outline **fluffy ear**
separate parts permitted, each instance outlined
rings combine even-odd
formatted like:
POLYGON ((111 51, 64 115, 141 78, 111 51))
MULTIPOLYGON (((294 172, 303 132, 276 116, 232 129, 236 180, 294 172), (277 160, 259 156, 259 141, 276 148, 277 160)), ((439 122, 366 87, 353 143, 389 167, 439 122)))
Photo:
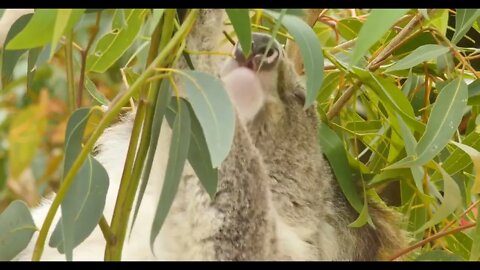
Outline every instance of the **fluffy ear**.
POLYGON ((245 122, 253 120, 254 118, 264 105, 265 99, 265 94, 261 86, 261 84, 258 78, 254 72, 246 68, 238 68, 232 71, 222 78, 226 89, 232 102, 235 107, 240 119, 245 122))

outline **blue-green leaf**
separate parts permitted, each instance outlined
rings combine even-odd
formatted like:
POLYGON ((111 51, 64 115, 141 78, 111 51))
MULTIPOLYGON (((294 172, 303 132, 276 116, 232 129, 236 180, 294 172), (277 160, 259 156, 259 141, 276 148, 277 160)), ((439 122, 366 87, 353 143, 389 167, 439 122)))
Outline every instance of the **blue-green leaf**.
MULTIPOLYGON (((58 249, 60 253, 65 253, 67 260, 73 260, 73 249, 89 236, 98 223, 103 212, 109 182, 107 172, 99 162, 94 158, 89 156, 78 172, 61 205, 62 215, 50 239, 49 245, 58 249)), ((65 138, 64 176, 67 174, 82 148, 82 143, 83 135, 89 115, 89 108, 83 108, 74 112, 68 121, 65 138)))
POLYGON ((15 256, 27 247, 34 233, 37 229, 28 208, 24 202, 17 200, 11 203, 0 215, 0 261, 12 260, 15 256))
MULTIPOLYGON (((323 72, 324 64, 322 48, 320 42, 312 28, 308 24, 298 17, 293 15, 285 14, 282 19, 282 24, 286 27, 288 31, 294 38, 299 48, 304 64, 306 80, 306 98, 304 107, 307 108, 311 106, 318 96, 323 80, 323 72)), ((281 14, 269 10, 265 10, 266 13, 278 20, 281 14)))
POLYGON ((140 206, 150 177, 151 170, 157 147, 158 139, 152 139, 155 138, 159 138, 164 117, 166 111, 170 100, 171 94, 171 88, 169 80, 162 80, 159 87, 155 106, 154 117, 152 124, 150 140, 149 148, 146 160, 145 161, 145 167, 142 173, 142 177, 137 199, 133 215, 132 223, 131 228, 134 226, 138 212, 140 206))
POLYGON ((460 124, 462 118, 467 104, 468 93, 467 86, 461 78, 457 78, 443 87, 432 108, 431 116, 427 124, 425 132, 419 141, 415 150, 416 156, 408 156, 404 159, 388 167, 395 168, 408 167, 414 165, 423 165, 437 155, 445 146, 448 143, 460 124))
POLYGON ((455 32, 451 40, 454 44, 458 43, 461 39, 467 32, 472 26, 475 21, 480 15, 480 9, 457 9, 456 11, 455 24, 455 32))
POLYGON ((186 159, 187 160, 190 141, 190 127, 191 123, 187 106, 184 100, 179 98, 178 100, 179 106, 173 126, 172 139, 170 146, 169 155, 163 185, 152 226, 150 238, 150 244, 153 251, 153 244, 156 237, 158 235, 173 202, 179 186, 186 159))
POLYGON ((179 77, 187 96, 188 101, 189 101, 202 128, 208 147, 209 152, 212 160, 212 167, 216 168, 221 164, 228 154, 233 141, 235 117, 233 106, 222 82, 217 78, 211 75, 197 71, 184 71, 186 75, 179 77))
POLYGON ((407 56, 386 69, 386 72, 398 70, 407 69, 415 66, 426 61, 433 59, 446 53, 449 51, 449 48, 444 46, 433 44, 428 44, 417 48, 407 56))
POLYGON ((98 91, 96 86, 89 78, 85 78, 85 87, 87 91, 91 96, 93 98, 100 104, 103 105, 108 105, 109 103, 108 99, 100 92, 98 91))

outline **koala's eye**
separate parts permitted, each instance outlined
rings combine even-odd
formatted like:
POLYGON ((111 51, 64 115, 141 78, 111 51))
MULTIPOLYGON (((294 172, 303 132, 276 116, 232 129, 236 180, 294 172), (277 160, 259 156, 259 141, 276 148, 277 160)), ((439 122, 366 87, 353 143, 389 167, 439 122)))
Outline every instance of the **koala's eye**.
POLYGON ((266 56, 269 57, 273 55, 274 53, 274 49, 269 49, 266 56))

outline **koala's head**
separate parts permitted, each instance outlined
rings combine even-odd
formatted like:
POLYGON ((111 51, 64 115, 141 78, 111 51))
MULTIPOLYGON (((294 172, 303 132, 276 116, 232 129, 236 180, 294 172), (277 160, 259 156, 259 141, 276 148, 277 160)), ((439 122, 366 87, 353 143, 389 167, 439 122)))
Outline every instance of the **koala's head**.
POLYGON ((255 122, 262 125, 267 121, 272 126, 281 120, 292 116, 301 117, 306 116, 303 107, 305 100, 305 89, 301 84, 299 79, 282 46, 278 41, 274 40, 269 49, 268 46, 272 38, 270 35, 262 33, 252 33, 252 41, 250 54, 245 56, 239 43, 234 47, 233 52, 234 58, 226 61, 225 66, 222 72, 222 76, 225 86, 238 113, 241 119, 248 124, 255 122))

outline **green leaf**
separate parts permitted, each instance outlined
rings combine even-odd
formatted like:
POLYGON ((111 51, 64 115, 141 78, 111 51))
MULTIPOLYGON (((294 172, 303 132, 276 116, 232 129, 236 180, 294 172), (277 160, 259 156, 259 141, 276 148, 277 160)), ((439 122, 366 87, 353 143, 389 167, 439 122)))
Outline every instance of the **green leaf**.
POLYGON ((16 255, 25 249, 29 243, 34 233, 37 229, 28 208, 24 202, 17 200, 11 203, 0 215, 0 261, 8 261, 14 259, 16 255))
POLYGON ((446 35, 448 25, 449 11, 448 9, 439 9, 434 11, 427 25, 432 24, 442 35, 446 35))
POLYGON ((358 217, 355 221, 348 225, 348 227, 357 228, 361 227, 367 223, 369 219, 368 210, 368 204, 364 204, 361 211, 360 210, 360 214, 358 217))
POLYGON ((434 104, 432 110, 425 132, 418 142, 415 152, 416 156, 408 156, 404 159, 388 167, 392 169, 395 168, 406 167, 414 165, 423 165, 437 155, 448 143, 458 127, 463 116, 467 101, 468 94, 466 85, 461 78, 457 78, 443 87, 434 104))
MULTIPOLYGON (((66 31, 70 31, 78 20, 80 19, 85 10, 83 9, 76 9, 69 14, 68 14, 67 10, 57 9, 36 9, 31 19, 25 28, 8 43, 6 47, 7 50, 18 49, 26 49, 38 47, 54 42, 53 45, 56 45, 62 34, 66 31), (55 24, 58 20, 58 26, 55 24)), ((51 55, 56 47, 51 45, 52 49, 50 51, 51 55)))
POLYGON ((459 143, 452 141, 451 143, 455 145, 463 151, 469 155, 473 163, 475 170, 475 180, 472 189, 472 194, 480 193, 480 152, 473 148, 467 145, 459 143))
POLYGON ((433 59, 446 53, 449 51, 449 48, 444 46, 432 44, 427 44, 429 45, 424 45, 416 49, 406 57, 397 62, 393 65, 387 68, 386 71, 387 72, 398 70, 407 69, 415 66, 426 61, 433 59))
POLYGON ((248 9, 225 9, 226 12, 230 20, 239 40, 243 53, 247 56, 250 54, 252 41, 249 11, 248 9))
POLYGON ((162 226, 173 202, 179 186, 186 159, 187 160, 190 141, 190 119, 187 105, 186 105, 184 100, 179 98, 179 109, 176 115, 172 133, 172 140, 170 145, 169 156, 163 185, 152 226, 150 238, 150 243, 152 250, 154 241, 162 226))
MULTIPOLYGON (((399 123, 402 136, 405 144, 405 148, 407 155, 414 155, 417 144, 414 136, 408 128, 402 119, 398 114, 397 117, 399 123)), ((423 181, 424 171, 422 166, 415 165, 410 167, 411 172, 413 177, 416 188, 422 193, 424 193, 423 186, 423 181)))
POLYGON ((367 53, 370 47, 380 40, 380 39, 397 21, 400 17, 407 13, 408 9, 373 9, 367 19, 367 20, 360 30, 355 47, 353 51, 350 63, 351 66, 357 64, 360 59, 367 53))
MULTIPOLYGON (((27 50, 2 50, 2 65, 1 76, 3 88, 11 81, 13 74, 14 69, 19 59, 27 50)), ((33 14, 27 14, 20 17, 13 23, 8 32, 5 40, 5 44, 8 44, 10 40, 23 30, 28 23, 32 19, 33 14)))
POLYGON ((409 101, 396 85, 390 80, 379 76, 373 73, 357 68, 353 68, 354 73, 357 74, 360 80, 375 92, 382 101, 388 112, 392 117, 396 117, 396 113, 402 116, 408 126, 419 132, 423 132, 425 128, 424 124, 416 120, 413 109, 409 101))
POLYGON ((80 20, 82 16, 86 9, 57 9, 57 12, 55 21, 52 35, 51 42, 50 59, 54 55, 57 44, 64 32, 70 31, 73 26, 80 20))
MULTIPOLYGON (((125 11, 126 22, 127 26, 120 28, 114 28, 112 24, 112 31, 103 36, 98 42, 95 48, 87 58, 86 69, 89 71, 103 73, 119 59, 135 41, 142 27, 144 19, 149 10, 146 9, 130 9, 125 11)), ((116 10, 116 12, 120 12, 122 10, 116 10)))
POLYGON ((85 80, 85 87, 87 91, 99 104, 104 105, 108 105, 109 103, 108 99, 100 92, 98 91, 96 86, 90 79, 86 77, 85 80))
POLYGON ((54 25, 56 18, 57 10, 53 9, 36 9, 31 19, 23 30, 13 38, 10 42, 6 43, 6 50, 21 49, 27 49, 42 46, 50 42, 52 37, 52 33, 54 25))
POLYGON ((27 90, 32 89, 33 81, 37 69, 36 64, 37 60, 42 49, 42 47, 39 47, 28 50, 27 71, 27 90))
MULTIPOLYGON (((78 172, 61 205, 62 215, 55 228, 50 239, 49 246, 57 248, 60 253, 65 253, 67 260, 71 261, 73 258, 73 248, 77 246, 87 238, 95 228, 103 213, 104 206, 109 183, 107 172, 99 162, 90 155, 78 172)), ((65 147, 64 176, 68 173, 73 163, 81 151, 83 135, 89 115, 89 108, 82 108, 74 112, 71 116, 67 124, 65 139, 65 147)))
POLYGON ((356 38, 363 24, 361 21, 356 18, 347 18, 339 21, 338 20, 337 27, 338 31, 341 36, 347 40, 350 40, 356 38))
MULTIPOLYGON (((465 152, 458 148, 456 148, 448 157, 443 163, 442 165, 445 171, 450 175, 454 175, 458 173, 466 168, 471 165, 472 162, 469 156, 465 152)), ((467 145, 479 151, 480 151, 480 134, 475 131, 473 131, 466 136, 462 142, 465 145, 467 145)), ((441 178, 440 173, 436 171, 431 177, 432 180, 437 180, 441 178)))
POLYGON ((461 195, 460 190, 458 186, 454 180, 449 176, 441 166, 436 163, 432 161, 432 162, 436 167, 438 171, 442 174, 444 182, 444 187, 443 189, 444 193, 444 197, 442 202, 429 221, 425 223, 422 227, 414 233, 417 233, 426 229, 439 223, 446 218, 456 210, 461 204, 461 195))
POLYGON ((339 87, 338 83, 339 85, 340 72, 331 72, 326 75, 322 84, 319 95, 318 94, 317 100, 319 104, 322 104, 329 101, 330 97, 335 90, 339 87))
POLYGON ((455 26, 455 32, 451 40, 453 44, 457 44, 461 39, 467 32, 471 27, 475 21, 480 15, 480 9, 456 9, 455 26))
POLYGON ((338 136, 338 135, 325 124, 321 121, 318 136, 319 143, 330 164, 335 175, 336 180, 351 206, 359 213, 362 213, 363 204, 352 178, 352 174, 345 151, 342 140, 338 136))
POLYGON ((149 32, 150 37, 153 33, 157 25, 160 21, 164 14, 165 9, 153 9, 152 12, 150 21, 149 32))
POLYGON ((433 251, 428 251, 423 253, 417 257, 416 257, 415 261, 463 261, 465 260, 461 257, 455 254, 453 254, 443 250, 431 250, 433 251))
MULTIPOLYGON (((172 91, 171 90, 171 86, 169 80, 162 80, 156 95, 157 95, 154 114, 154 118, 152 123, 151 134, 150 138, 159 138, 164 117, 166 111, 169 103, 172 91)), ((149 148, 145 162, 145 167, 142 173, 142 177, 137 199, 133 215, 132 223, 131 228, 134 226, 138 212, 140 206, 149 180, 155 154, 157 148, 158 140, 156 139, 151 139, 150 141, 149 148)))
MULTIPOLYGON (((323 80, 324 59, 323 58, 322 47, 315 33, 307 23, 298 17, 291 15, 285 14, 282 20, 282 24, 286 27, 288 31, 294 38, 299 48, 304 64, 306 80, 306 98, 304 108, 310 107, 316 99, 319 93, 323 80)), ((281 14, 276 13, 268 10, 263 10, 269 15, 278 20, 281 14)))
POLYGON ((180 76, 180 82, 187 95, 187 98, 191 105, 201 125, 208 146, 208 150, 212 160, 212 166, 216 169, 227 156, 233 141, 234 129, 234 111, 233 106, 223 85, 222 81, 212 75, 196 71, 184 71, 186 76, 180 76))

